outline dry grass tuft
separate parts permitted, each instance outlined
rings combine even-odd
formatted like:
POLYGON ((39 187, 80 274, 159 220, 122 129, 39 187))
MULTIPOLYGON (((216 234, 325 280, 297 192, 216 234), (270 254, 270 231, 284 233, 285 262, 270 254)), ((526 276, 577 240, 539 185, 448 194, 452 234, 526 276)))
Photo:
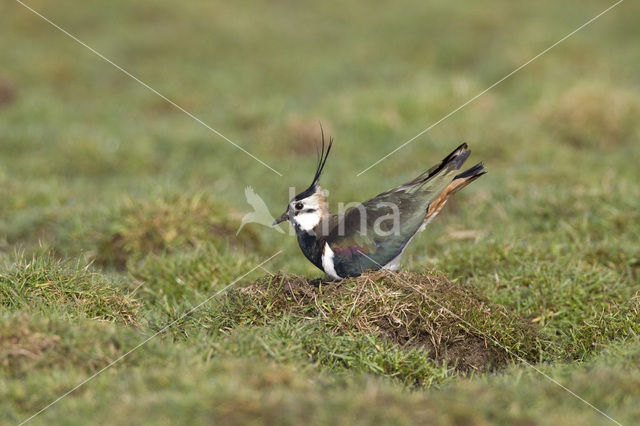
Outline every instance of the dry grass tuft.
POLYGON ((547 345, 532 324, 524 321, 501 306, 493 305, 475 290, 465 285, 453 283, 443 276, 424 273, 404 273, 393 275, 379 272, 336 283, 319 283, 314 285, 301 276, 279 275, 260 279, 228 294, 227 313, 240 322, 268 322, 284 313, 319 321, 336 333, 344 334, 359 333, 378 335, 402 347, 419 347, 427 349, 433 359, 453 365, 460 371, 483 371, 497 368, 518 357, 537 362, 542 347, 547 345))

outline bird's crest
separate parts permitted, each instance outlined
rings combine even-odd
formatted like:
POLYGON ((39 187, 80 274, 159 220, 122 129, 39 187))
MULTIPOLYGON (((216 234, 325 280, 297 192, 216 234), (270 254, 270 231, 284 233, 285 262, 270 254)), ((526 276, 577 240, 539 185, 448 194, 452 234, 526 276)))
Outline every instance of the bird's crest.
POLYGON ((325 150, 325 138, 323 129, 321 124, 320 126, 321 130, 321 146, 317 153, 317 164, 315 173, 311 185, 304 191, 296 196, 294 200, 301 200, 311 196, 317 192, 318 188, 318 183, 332 147, 333 141, 332 137, 329 138, 329 142, 325 150))
POLYGON ((323 130, 322 125, 320 125, 321 131, 321 148, 317 154, 318 159, 317 162, 317 166, 313 181, 311 186, 315 186, 318 182, 321 175, 324 167, 332 146, 333 141, 333 137, 330 137, 328 146, 325 152, 325 139, 323 130))

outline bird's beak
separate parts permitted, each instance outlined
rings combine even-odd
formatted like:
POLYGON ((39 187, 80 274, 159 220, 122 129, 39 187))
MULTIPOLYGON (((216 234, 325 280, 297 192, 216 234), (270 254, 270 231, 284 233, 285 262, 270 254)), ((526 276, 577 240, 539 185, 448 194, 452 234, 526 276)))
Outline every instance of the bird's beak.
POLYGON ((288 214, 288 208, 281 216, 274 221, 272 225, 274 226, 289 219, 288 214))

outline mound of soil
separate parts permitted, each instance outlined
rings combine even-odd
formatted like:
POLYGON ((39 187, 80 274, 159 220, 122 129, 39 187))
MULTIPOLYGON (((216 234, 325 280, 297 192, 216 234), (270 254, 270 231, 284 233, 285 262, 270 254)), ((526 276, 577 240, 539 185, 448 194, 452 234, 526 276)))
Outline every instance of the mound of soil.
POLYGON ((547 344, 532 324, 514 315, 501 306, 492 304, 476 290, 468 286, 451 282, 444 276, 425 273, 407 273, 393 274, 378 272, 336 283, 312 282, 301 276, 279 274, 272 277, 265 277, 228 293, 227 313, 241 321, 267 323, 285 313, 305 319, 319 321, 334 332, 342 334, 367 333, 378 335, 402 347, 420 347, 426 349, 429 357, 454 367, 460 371, 484 371, 494 369, 514 360, 537 361, 541 348, 547 344))

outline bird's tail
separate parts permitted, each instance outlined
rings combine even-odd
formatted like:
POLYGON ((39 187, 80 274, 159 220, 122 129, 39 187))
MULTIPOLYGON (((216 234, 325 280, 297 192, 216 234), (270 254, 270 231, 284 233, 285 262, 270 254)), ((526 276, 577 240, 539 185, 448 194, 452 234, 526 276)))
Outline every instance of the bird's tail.
POLYGON ((421 197, 427 203, 429 202, 444 190, 450 184, 452 180, 469 156, 471 152, 466 143, 463 143, 440 162, 411 181, 393 190, 395 192, 403 192, 421 197))
POLYGON ((425 224, 433 219, 446 203, 450 196, 454 194, 486 172, 482 162, 461 173, 458 171, 471 154, 467 144, 463 143, 439 163, 409 182, 387 192, 378 195, 378 197, 393 193, 403 193, 422 201, 427 213, 425 219, 425 224))
POLYGON ((471 152, 466 143, 463 143, 447 156, 439 163, 417 177, 411 182, 408 184, 413 184, 421 186, 431 181, 436 181, 460 169, 469 156, 471 152))
POLYGON ((462 189, 470 183, 486 173, 488 172, 482 163, 478 163, 469 169, 455 176, 451 182, 429 205, 425 219, 426 223, 430 222, 440 211, 444 206, 450 197, 462 189))

